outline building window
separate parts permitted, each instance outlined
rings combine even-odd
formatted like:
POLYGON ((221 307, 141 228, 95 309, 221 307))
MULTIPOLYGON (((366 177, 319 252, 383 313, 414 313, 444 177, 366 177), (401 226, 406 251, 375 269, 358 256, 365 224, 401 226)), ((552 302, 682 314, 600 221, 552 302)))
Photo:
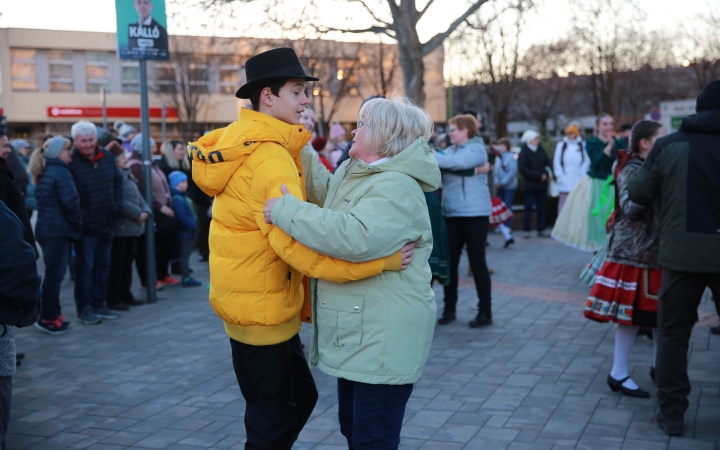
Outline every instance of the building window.
POLYGON ((209 78, 208 65, 204 63, 193 63, 189 64, 187 74, 191 92, 200 93, 209 93, 209 78))
POLYGON ((73 72, 72 51, 49 50, 48 54, 49 64, 50 88, 50 92, 73 92, 73 72))
POLYGON ((37 91, 36 56, 36 50, 28 49, 11 49, 11 59, 12 89, 15 91, 37 91))
POLYGON ((123 62, 121 66, 121 71, 122 93, 140 93, 140 82, 139 67, 137 63, 127 62, 123 62))
POLYGON ((92 93, 100 92, 104 86, 106 92, 110 92, 110 83, 109 64, 110 54, 105 52, 86 52, 86 66, 87 92, 92 93))
POLYGON ((157 91, 163 93, 171 93, 176 91, 176 84, 175 65, 172 63, 157 63, 155 67, 155 82, 157 91))
POLYGON ((240 86, 240 65, 220 65, 220 93, 227 94, 234 94, 240 86))

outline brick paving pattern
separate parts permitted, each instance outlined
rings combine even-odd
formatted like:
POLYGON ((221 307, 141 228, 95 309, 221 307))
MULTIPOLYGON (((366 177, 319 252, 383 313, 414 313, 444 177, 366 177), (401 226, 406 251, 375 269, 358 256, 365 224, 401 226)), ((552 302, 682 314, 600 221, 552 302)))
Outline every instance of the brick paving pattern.
MULTIPOLYGON (((496 270, 493 279, 494 325, 476 331, 466 326, 475 313, 475 295, 471 279, 463 277, 457 322, 437 328, 428 364, 408 403, 402 435, 401 449, 467 450, 654 449, 720 449, 720 336, 711 336, 708 328, 718 322, 709 298, 702 302, 700 320, 693 334, 690 353, 691 405, 686 417, 686 437, 669 439, 653 422, 657 399, 632 399, 611 392, 605 383, 612 364, 614 326, 586 321, 581 314, 588 290, 577 277, 591 255, 567 248, 548 239, 520 239, 512 249, 502 249, 500 237, 493 235, 488 253, 488 264, 496 270)), ((77 323, 72 302, 72 284, 68 279, 63 285, 63 307, 67 319, 74 322, 69 334, 51 337, 32 327, 17 332, 18 349, 27 355, 14 380, 13 406, 8 441, 9 449, 244 449, 244 405, 231 365, 230 346, 219 319, 211 311, 204 288, 167 288, 158 294, 159 303, 132 309, 117 320, 90 327, 77 323)), ((313 370, 320 394, 316 409, 294 448, 300 450, 326 450, 347 448, 338 426, 335 379, 313 370)), ((648 374, 653 344, 644 337, 637 340, 631 358, 632 377, 644 388, 655 392, 648 374)), ((192 259, 196 277, 207 282, 207 265, 192 259)), ((300 333, 304 342, 309 342, 309 327, 300 333)), ((437 287, 439 312, 442 306, 442 290, 437 287)))

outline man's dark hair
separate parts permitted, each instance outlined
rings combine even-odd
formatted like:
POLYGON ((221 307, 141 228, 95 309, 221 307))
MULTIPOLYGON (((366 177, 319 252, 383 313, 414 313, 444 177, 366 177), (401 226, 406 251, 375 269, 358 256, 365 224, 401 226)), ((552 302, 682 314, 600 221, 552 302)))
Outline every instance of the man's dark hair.
POLYGON ((465 110, 467 111, 463 111, 462 114, 467 115, 471 115, 476 118, 480 117, 479 116, 478 112, 474 110, 465 110))
POLYGON ((621 132, 630 131, 633 129, 633 125, 631 124, 625 123, 620 126, 618 131, 621 132))
POLYGON ((270 89, 271 93, 275 96, 279 96, 279 92, 282 87, 286 84, 287 80, 278 81, 266 84, 259 87, 252 91, 249 95, 249 99, 252 105, 252 109, 255 111, 259 111, 260 100, 260 96, 262 91, 266 87, 270 89))

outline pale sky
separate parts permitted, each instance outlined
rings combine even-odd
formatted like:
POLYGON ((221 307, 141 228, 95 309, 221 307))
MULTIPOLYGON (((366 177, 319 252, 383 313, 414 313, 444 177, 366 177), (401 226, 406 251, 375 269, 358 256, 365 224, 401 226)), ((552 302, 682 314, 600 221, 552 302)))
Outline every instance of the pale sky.
MULTIPOLYGON (((116 28, 114 8, 115 0, 0 0, 0 27, 35 28, 114 32, 116 28)), ((720 0, 637 0, 639 4, 648 14, 648 27, 655 29, 674 29, 678 24, 701 14, 711 6, 720 5, 720 0)), ((549 40, 563 34, 569 25, 573 5, 567 0, 545 0, 542 12, 528 27, 528 31, 534 40, 549 40)), ((468 0, 442 0, 435 3, 420 23, 419 30, 422 38, 426 39, 445 28, 468 0)), ((360 17, 361 10, 345 4, 340 13, 330 17, 333 22, 346 22, 354 17, 360 17)), ((255 17, 260 13, 259 5, 243 5, 242 16, 255 17)), ((322 4, 329 4, 325 11, 338 11, 337 3, 329 0, 318 0, 322 4)), ((191 34, 206 34, 200 29, 195 33, 190 25, 191 34)), ((287 0, 288 5, 297 5, 297 1, 287 0)), ((624 19, 632 22, 632 16, 624 19)), ((172 25, 168 31, 173 32, 172 25)), ((419 5, 425 2, 418 0, 419 5)))

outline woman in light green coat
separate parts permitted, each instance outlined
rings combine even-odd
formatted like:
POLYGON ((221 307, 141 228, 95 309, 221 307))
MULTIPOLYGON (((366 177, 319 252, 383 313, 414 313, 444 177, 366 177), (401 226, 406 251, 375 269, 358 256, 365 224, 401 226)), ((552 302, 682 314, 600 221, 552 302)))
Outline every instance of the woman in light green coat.
POLYGON ((361 109, 350 156, 332 175, 311 158, 304 158, 307 180, 308 200, 324 203, 324 208, 303 202, 292 195, 270 200, 265 209, 266 222, 275 224, 301 243, 321 253, 354 262, 369 261, 399 249, 409 242, 416 242, 412 262, 402 272, 385 272, 369 279, 341 284, 318 280, 313 301, 313 332, 310 353, 310 364, 338 379, 339 417, 341 429, 351 449, 378 448, 397 449, 406 404, 415 382, 419 379, 427 359, 433 337, 436 307, 428 259, 432 250, 432 231, 424 194, 438 189, 441 177, 438 165, 427 143, 432 131, 432 121, 425 111, 403 99, 373 99, 364 104, 361 109))

